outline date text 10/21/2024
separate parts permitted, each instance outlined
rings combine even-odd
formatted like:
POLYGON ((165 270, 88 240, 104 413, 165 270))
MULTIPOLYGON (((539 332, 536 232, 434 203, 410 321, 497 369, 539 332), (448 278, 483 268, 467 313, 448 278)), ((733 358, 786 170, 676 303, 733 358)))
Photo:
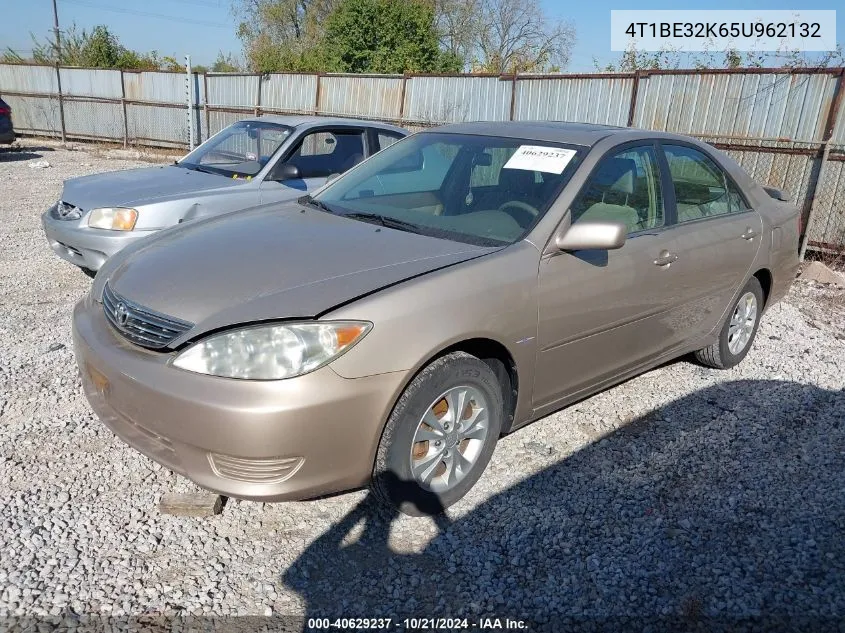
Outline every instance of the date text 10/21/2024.
POLYGON ((365 630, 369 629, 381 631, 394 629, 410 631, 417 630, 444 630, 448 631, 459 630, 528 630, 528 624, 525 620, 509 618, 489 617, 480 618, 476 621, 465 618, 414 617, 401 619, 385 618, 309 618, 307 624, 309 630, 365 630))

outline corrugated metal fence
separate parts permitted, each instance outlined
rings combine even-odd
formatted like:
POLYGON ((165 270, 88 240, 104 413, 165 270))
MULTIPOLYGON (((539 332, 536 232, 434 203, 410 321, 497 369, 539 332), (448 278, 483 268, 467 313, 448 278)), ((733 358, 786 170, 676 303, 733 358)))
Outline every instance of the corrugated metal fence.
POLYGON ((697 136, 728 152, 759 181, 785 190, 801 207, 810 246, 843 249, 845 242, 845 69, 797 70, 777 69, 642 71, 636 73, 533 76, 441 75, 230 74, 192 74, 107 70, 0 64, 0 94, 11 104, 16 128, 23 133, 166 146, 186 147, 189 138, 188 99, 194 112, 195 137, 201 141, 242 117, 267 113, 302 113, 388 120, 413 129, 440 123, 476 120, 500 121, 535 119, 562 120, 630 126, 677 132, 697 136))

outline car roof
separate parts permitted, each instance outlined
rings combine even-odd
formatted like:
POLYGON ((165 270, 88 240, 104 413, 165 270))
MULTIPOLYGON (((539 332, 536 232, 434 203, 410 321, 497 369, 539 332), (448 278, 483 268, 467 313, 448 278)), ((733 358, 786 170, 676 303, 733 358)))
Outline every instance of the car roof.
POLYGON ((404 135, 408 134, 408 131, 400 127, 379 121, 339 117, 330 117, 314 115, 286 115, 266 114, 261 116, 245 118, 241 120, 249 121, 270 122, 297 128, 308 128, 317 126, 332 125, 349 125, 373 127, 402 133, 404 135))
POLYGON ((566 143, 591 147, 601 140, 611 135, 628 131, 630 128, 605 125, 559 121, 529 121, 495 122, 494 121, 462 123, 442 126, 432 130, 438 132, 519 138, 523 139, 566 143))

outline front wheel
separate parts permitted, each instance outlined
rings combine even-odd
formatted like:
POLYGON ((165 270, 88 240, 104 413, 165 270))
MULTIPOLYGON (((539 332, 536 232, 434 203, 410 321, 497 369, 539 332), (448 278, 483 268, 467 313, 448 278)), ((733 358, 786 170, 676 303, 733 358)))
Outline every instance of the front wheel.
POLYGON ((722 328, 717 342, 695 353, 696 360, 707 366, 722 369, 733 367, 743 360, 749 351, 757 332, 764 304, 764 299, 761 285, 756 277, 751 277, 732 307, 728 317, 722 328))
POLYGON ((502 387, 496 374, 487 362, 463 352, 454 352, 436 360, 417 375, 400 397, 387 423, 379 445, 373 476, 373 492, 384 501, 406 514, 415 516, 437 514, 463 497, 477 481, 489 462, 501 431, 504 413, 502 387))

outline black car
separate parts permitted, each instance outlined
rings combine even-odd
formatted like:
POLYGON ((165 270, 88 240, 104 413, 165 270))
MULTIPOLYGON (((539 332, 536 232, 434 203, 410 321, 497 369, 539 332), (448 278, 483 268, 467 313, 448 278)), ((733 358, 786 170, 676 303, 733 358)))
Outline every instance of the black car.
POLYGON ((6 102, 0 99, 0 144, 9 144, 15 141, 16 136, 13 127, 11 115, 11 108, 6 102))

